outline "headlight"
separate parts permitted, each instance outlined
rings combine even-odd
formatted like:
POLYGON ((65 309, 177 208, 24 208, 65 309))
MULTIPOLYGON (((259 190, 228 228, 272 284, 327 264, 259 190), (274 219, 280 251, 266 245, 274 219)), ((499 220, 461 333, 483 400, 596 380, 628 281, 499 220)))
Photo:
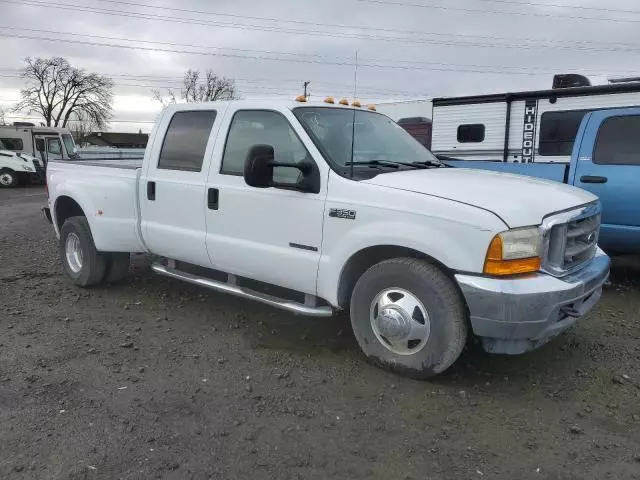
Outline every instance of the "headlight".
POLYGON ((484 266, 484 274, 499 276, 512 275, 539 271, 541 267, 542 235, 539 227, 528 227, 526 228, 510 230, 496 235, 491 242, 488 249, 484 266))
POLYGON ((26 171, 30 172, 34 172, 35 170, 34 168, 28 165, 23 165, 22 168, 26 171))

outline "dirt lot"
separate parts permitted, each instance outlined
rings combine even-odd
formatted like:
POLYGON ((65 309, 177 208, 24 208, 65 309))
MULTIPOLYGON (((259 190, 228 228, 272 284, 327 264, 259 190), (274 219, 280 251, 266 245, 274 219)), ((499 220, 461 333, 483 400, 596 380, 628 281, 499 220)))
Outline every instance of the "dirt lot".
POLYGON ((640 261, 619 257, 600 306, 571 332, 537 351, 521 357, 489 356, 472 347, 446 375, 428 382, 407 380, 371 367, 362 360, 345 316, 327 320, 305 319, 152 275, 146 256, 136 256, 126 285, 85 291, 69 285, 63 276, 53 232, 38 210, 46 200, 40 188, 0 190, 0 479, 331 479, 640 479, 640 261))

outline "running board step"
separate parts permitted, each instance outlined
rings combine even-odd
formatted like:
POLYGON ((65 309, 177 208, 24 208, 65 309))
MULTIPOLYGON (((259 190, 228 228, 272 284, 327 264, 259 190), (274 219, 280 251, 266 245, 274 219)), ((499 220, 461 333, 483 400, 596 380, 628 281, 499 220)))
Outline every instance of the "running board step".
POLYGON ((152 264, 152 270, 156 273, 167 277, 176 279, 204 287, 223 293, 225 293, 252 300, 297 314, 308 316, 321 317, 329 317, 333 315, 333 309, 328 306, 324 306, 320 307, 307 305, 289 300, 262 293, 243 287, 234 284, 221 282, 171 268, 157 262, 152 264))

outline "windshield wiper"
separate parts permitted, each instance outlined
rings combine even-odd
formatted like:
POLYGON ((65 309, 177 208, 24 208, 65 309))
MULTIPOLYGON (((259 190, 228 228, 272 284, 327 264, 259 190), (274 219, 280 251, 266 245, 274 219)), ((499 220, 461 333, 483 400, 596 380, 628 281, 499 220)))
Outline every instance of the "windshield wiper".
POLYGON ((398 168, 402 166, 413 168, 427 168, 429 167, 421 162, 412 162, 410 163, 406 162, 402 162, 383 160, 369 160, 371 161, 355 162, 348 162, 344 165, 349 166, 353 165, 356 166, 384 166, 392 168, 398 168))
POLYGON ((451 168, 451 166, 441 162, 431 161, 433 160, 427 160, 429 161, 416 162, 412 162, 412 164, 416 165, 420 165, 428 167, 442 167, 451 168))

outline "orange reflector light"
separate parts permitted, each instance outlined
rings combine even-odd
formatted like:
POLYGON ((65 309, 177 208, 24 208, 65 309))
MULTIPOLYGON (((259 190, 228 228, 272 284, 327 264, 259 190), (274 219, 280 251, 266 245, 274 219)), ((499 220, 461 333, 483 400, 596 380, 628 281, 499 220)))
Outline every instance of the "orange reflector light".
POLYGON ((305 96, 304 95, 300 95, 296 97, 295 101, 297 102, 301 102, 303 103, 307 101, 305 96))
POLYGON ((341 105, 348 106, 349 104, 348 100, 345 98, 344 98, 339 101, 340 106, 341 105))
POLYGON ((354 100, 351 105, 354 107, 360 108, 361 107, 361 103, 357 100, 354 100))
POLYGON ((375 105, 370 105, 366 108, 368 108, 368 110, 375 111, 377 111, 377 109, 375 105))
POLYGON ((335 104, 335 101, 333 97, 328 97, 324 99, 324 103, 331 104, 335 104))
POLYGON ((498 276, 504 276, 513 275, 536 272, 541 269, 541 261, 539 257, 534 257, 521 259, 507 260, 503 260, 503 244, 500 236, 496 236, 492 240, 488 249, 484 266, 484 273, 489 275, 498 276))

